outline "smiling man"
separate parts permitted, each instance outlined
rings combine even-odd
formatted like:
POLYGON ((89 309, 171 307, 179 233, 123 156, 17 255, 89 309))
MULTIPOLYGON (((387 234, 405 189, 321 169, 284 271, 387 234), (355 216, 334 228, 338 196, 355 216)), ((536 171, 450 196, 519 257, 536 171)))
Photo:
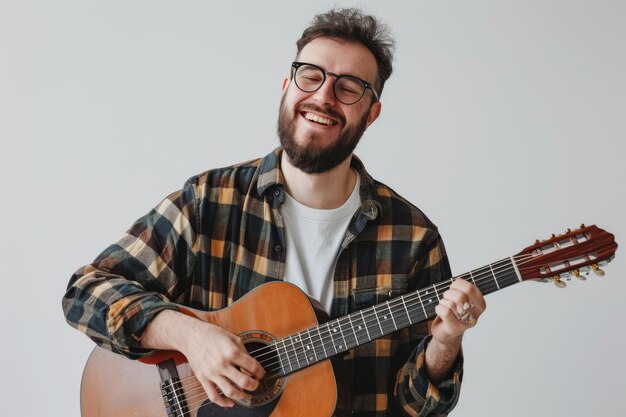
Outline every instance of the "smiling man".
MULTIPOLYGON (((217 326, 180 313, 178 304, 212 311, 224 309, 258 286, 269 281, 290 281, 319 302, 333 319, 449 279, 450 270, 443 243, 435 225, 422 212, 385 185, 373 179, 353 152, 364 132, 380 116, 383 85, 392 72, 393 41, 375 18, 354 9, 341 9, 318 15, 297 42, 298 53, 283 83, 278 124, 280 147, 262 159, 229 167, 209 170, 192 178, 131 227, 121 239, 72 276, 63 303, 67 320, 105 348, 135 359, 162 348, 183 352, 210 401, 221 407, 239 407, 238 415, 252 415, 237 403, 258 387, 267 370, 248 353, 240 337, 217 326)), ((441 295, 433 322, 411 325, 350 350, 342 358, 352 399, 349 412, 356 416, 446 415, 458 401, 462 372, 461 339, 466 330, 474 326, 485 307, 484 297, 476 287, 458 279, 441 295)), ((317 416, 313 410, 297 410, 297 415, 317 416)))

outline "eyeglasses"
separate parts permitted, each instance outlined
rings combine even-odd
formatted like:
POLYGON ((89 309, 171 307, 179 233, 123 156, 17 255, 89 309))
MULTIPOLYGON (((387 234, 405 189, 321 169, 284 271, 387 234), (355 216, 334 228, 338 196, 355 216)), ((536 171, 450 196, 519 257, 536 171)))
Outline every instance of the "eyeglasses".
POLYGON ((371 90, 376 100, 379 101, 379 96, 371 84, 357 77, 350 75, 340 75, 326 71, 320 67, 312 64, 300 62, 292 62, 292 79, 294 79, 296 85, 301 91, 309 93, 314 92, 320 89, 326 80, 326 76, 332 76, 336 78, 333 87, 333 92, 336 99, 340 102, 347 105, 355 104, 364 96, 366 88, 371 90))

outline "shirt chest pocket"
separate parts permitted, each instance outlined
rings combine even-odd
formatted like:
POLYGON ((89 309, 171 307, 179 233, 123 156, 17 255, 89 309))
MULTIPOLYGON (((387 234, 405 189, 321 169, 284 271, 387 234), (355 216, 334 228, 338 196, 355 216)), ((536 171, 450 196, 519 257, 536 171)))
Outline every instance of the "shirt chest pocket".
POLYGON ((361 288, 357 288, 353 289, 350 299, 350 309, 352 312, 360 310, 364 308, 383 303, 399 296, 405 293, 405 289, 394 288, 387 286, 381 286, 383 287, 361 288))

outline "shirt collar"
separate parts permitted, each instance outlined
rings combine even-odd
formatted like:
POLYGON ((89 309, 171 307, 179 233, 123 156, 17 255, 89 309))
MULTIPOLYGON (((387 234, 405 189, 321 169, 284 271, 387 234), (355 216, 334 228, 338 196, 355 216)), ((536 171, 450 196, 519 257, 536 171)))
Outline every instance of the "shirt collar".
MULTIPOLYGON (((279 147, 273 151, 262 159, 259 166, 259 174, 257 182, 257 188, 260 196, 262 196, 270 190, 281 191, 274 196, 282 196, 281 205, 284 201, 284 180, 282 172, 280 168, 280 162, 283 148, 279 147)), ((373 220, 382 214, 382 207, 378 199, 375 181, 366 170, 362 162, 357 156, 353 154, 351 162, 351 167, 357 172, 360 177, 360 189, 359 191, 362 203, 362 212, 369 220, 373 220)))

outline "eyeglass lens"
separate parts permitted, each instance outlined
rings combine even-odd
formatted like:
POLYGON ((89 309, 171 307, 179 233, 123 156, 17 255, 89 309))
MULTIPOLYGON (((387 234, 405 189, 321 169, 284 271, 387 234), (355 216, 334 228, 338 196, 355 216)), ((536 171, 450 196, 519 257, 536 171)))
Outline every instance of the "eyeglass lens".
MULTIPOLYGON (((365 88, 361 81, 354 77, 347 75, 343 75, 336 79, 334 85, 334 92, 336 99, 345 104, 354 104, 363 96, 365 88)), ((324 82, 325 76, 322 70, 314 66, 305 64, 297 68, 295 74, 295 81, 297 86, 302 90, 306 92, 312 92, 318 90, 324 82)))

